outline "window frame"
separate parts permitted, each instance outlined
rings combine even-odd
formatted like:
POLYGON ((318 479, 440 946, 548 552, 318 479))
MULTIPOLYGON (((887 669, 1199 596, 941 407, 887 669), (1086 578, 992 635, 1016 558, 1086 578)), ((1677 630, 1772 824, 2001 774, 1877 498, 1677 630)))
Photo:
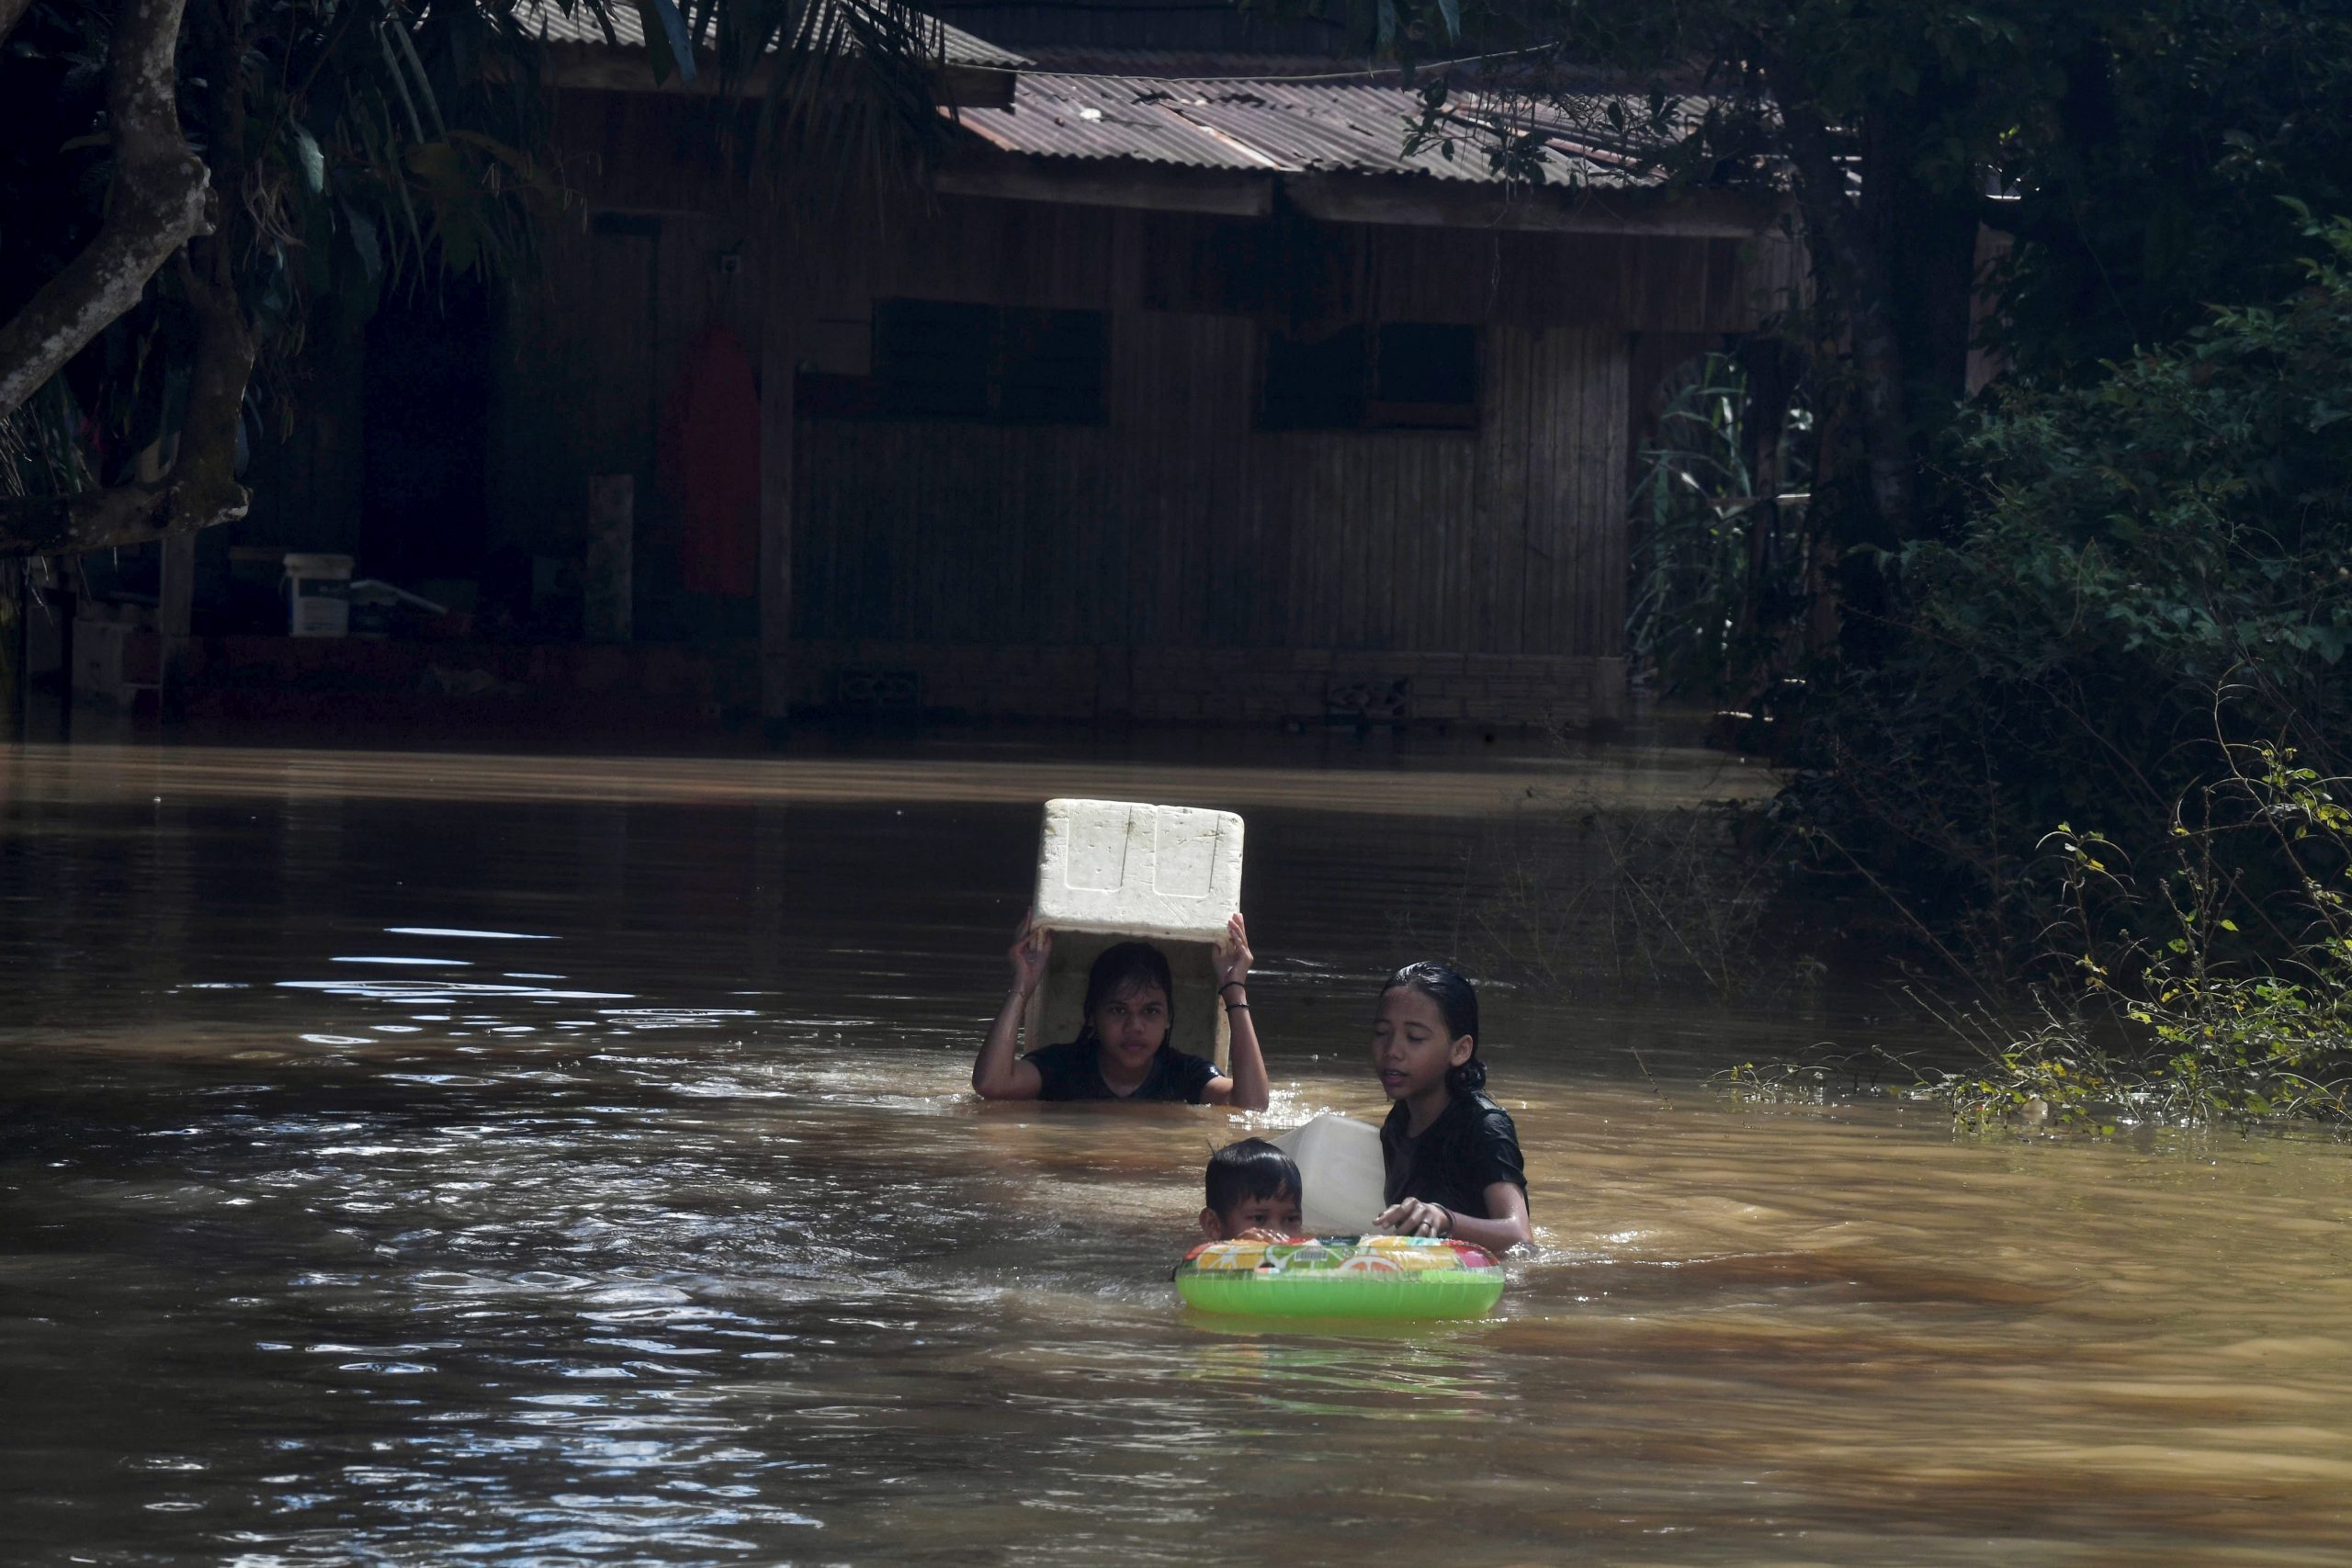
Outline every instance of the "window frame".
MULTIPOLYGON (((955 423, 1012 428, 1102 428, 1110 424, 1114 321, 1109 311, 1080 308, 1003 306, 985 302, 894 297, 872 301, 869 366, 860 397, 827 400, 844 416, 899 423, 955 423), (982 339, 978 353, 959 361, 973 367, 978 398, 959 406, 910 407, 906 392, 925 383, 893 379, 898 367, 912 362, 896 334, 926 330, 968 345, 982 339), (1066 378, 1033 374, 1039 367, 1080 365, 1092 373, 1066 378), (1080 354, 1049 352, 1057 335, 1084 347, 1080 354), (904 318, 925 310, 940 319, 930 327, 904 318), (952 319, 961 311, 973 314, 968 324, 958 329, 952 319), (1056 407, 1057 384, 1065 401, 1056 407)), ((933 385, 949 388, 952 379, 942 376, 933 385)))
POLYGON ((1271 434, 1327 434, 1330 433, 1461 434, 1476 433, 1481 426, 1484 412, 1485 329, 1477 323, 1381 321, 1370 320, 1345 323, 1318 341, 1327 342, 1349 333, 1360 334, 1363 344, 1353 392, 1337 401, 1354 410, 1352 418, 1328 423, 1270 419, 1276 344, 1299 343, 1297 335, 1274 326, 1261 325, 1257 336, 1252 433, 1271 434), (1396 328, 1456 330, 1467 333, 1470 400, 1465 403, 1409 401, 1380 399, 1380 366, 1385 333, 1396 328))

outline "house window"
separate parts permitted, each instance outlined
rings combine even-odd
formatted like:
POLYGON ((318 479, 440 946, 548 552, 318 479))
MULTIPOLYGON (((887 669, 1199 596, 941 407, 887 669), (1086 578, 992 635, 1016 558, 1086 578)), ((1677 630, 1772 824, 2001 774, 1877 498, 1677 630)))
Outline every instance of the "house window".
POLYGON ((1269 332, 1264 337, 1260 425, 1268 430, 1324 430, 1362 428, 1366 418, 1368 358, 1366 332, 1362 326, 1349 326, 1317 337, 1269 332))
POLYGON ((1259 426, 1268 430, 1325 430, 1471 429, 1477 422, 1477 333, 1473 326, 1430 323, 1389 323, 1344 327, 1319 334, 1266 333, 1263 344, 1259 426))
POLYGON ((1011 309, 972 304, 893 299, 876 301, 873 317, 873 412, 883 418, 939 419, 1026 424, 1091 424, 1103 422, 1108 350, 1107 318, 1099 311, 1011 309))

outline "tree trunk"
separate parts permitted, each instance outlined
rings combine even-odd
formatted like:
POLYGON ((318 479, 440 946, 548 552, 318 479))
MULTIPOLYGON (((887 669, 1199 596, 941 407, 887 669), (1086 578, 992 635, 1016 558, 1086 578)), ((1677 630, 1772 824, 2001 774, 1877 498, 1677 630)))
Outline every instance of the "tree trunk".
POLYGON ((0 0, 0 42, 4 42, 30 6, 30 0, 0 0))
POLYGON ((179 131, 175 77, 183 0, 123 0, 112 39, 107 86, 108 118, 116 164, 104 223, 88 245, 0 329, 0 418, 14 412, 104 329, 137 304, 153 274, 194 235, 210 231, 209 176, 179 131))
POLYGON ((1859 402, 1871 495, 1880 521, 1894 539, 1906 535, 1913 505, 1914 458, 1905 411, 1905 370, 1884 255, 1866 230, 1847 190, 1848 177, 1835 152, 1829 130, 1796 69, 1776 52, 1765 51, 1764 72, 1781 117, 1798 183, 1798 197, 1810 244, 1823 259, 1846 316, 1859 382, 1859 402))
POLYGON ((234 469, 238 422, 256 349, 232 289, 184 266, 183 282, 198 326, 195 362, 176 457, 169 473, 162 479, 58 496, 0 500, 0 557, 78 554, 94 549, 139 545, 243 517, 250 495, 236 480, 234 469))
POLYGON ((17 561, 0 561, 0 741, 20 739, 26 717, 26 682, 25 567, 17 561))
MULTIPOLYGON (((179 283, 198 327, 187 400, 173 467, 163 478, 65 495, 0 499, 0 558, 68 554, 149 543, 243 517, 250 498, 234 475, 238 427, 257 348, 237 298, 229 246, 210 234, 211 176, 181 137, 174 82, 184 0, 124 0, 110 59, 108 102, 117 157, 108 220, 97 238, 0 333, 0 415, 17 406, 110 321, 137 303, 155 270, 176 254, 179 283)), ((223 123, 242 41, 232 26, 209 51, 215 124, 223 123)), ((224 189, 242 187, 241 149, 225 142, 214 150, 224 189)))
MULTIPOLYGON (((1933 65, 1922 72, 1916 92, 1881 99, 1863 131, 1863 183, 1856 202, 1862 230, 1879 256, 1901 259, 1887 274, 1891 318, 1904 372, 1904 405, 1916 468, 1925 468, 1936 433, 1953 417, 1966 396, 1976 288, 1977 209, 1983 198, 1974 191, 1917 172, 1917 150, 1929 142, 1944 116, 1975 99, 1982 89, 1967 75, 1933 65)), ((1914 496, 1913 537, 1931 527, 1937 498, 1931 493, 1914 496)))

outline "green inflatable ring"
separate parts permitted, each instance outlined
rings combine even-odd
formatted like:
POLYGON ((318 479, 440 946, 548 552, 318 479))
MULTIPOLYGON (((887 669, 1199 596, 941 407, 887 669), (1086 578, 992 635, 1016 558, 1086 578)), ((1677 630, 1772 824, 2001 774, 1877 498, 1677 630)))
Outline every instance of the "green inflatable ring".
POLYGON ((1300 1242, 1213 1242, 1195 1247, 1178 1267, 1174 1279, 1184 1303, 1202 1312, 1238 1315, 1417 1320, 1474 1318, 1487 1315, 1502 1294, 1506 1273, 1492 1257, 1477 1247, 1446 1238, 1366 1235, 1317 1238, 1300 1242))

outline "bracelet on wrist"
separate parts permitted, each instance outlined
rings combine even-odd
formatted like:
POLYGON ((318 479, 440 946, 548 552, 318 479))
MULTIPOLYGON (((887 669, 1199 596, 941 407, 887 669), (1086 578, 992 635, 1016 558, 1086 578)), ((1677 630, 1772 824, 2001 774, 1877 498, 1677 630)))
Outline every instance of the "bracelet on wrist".
POLYGON ((1228 1014, 1235 1011, 1247 1011, 1251 1010, 1246 1002, 1238 1003, 1229 1002, 1224 1005, 1228 1014))
POLYGON ((1246 993, 1247 982, 1243 980, 1235 980, 1223 983, 1218 988, 1221 998, 1226 991, 1236 988, 1242 988, 1246 993))

